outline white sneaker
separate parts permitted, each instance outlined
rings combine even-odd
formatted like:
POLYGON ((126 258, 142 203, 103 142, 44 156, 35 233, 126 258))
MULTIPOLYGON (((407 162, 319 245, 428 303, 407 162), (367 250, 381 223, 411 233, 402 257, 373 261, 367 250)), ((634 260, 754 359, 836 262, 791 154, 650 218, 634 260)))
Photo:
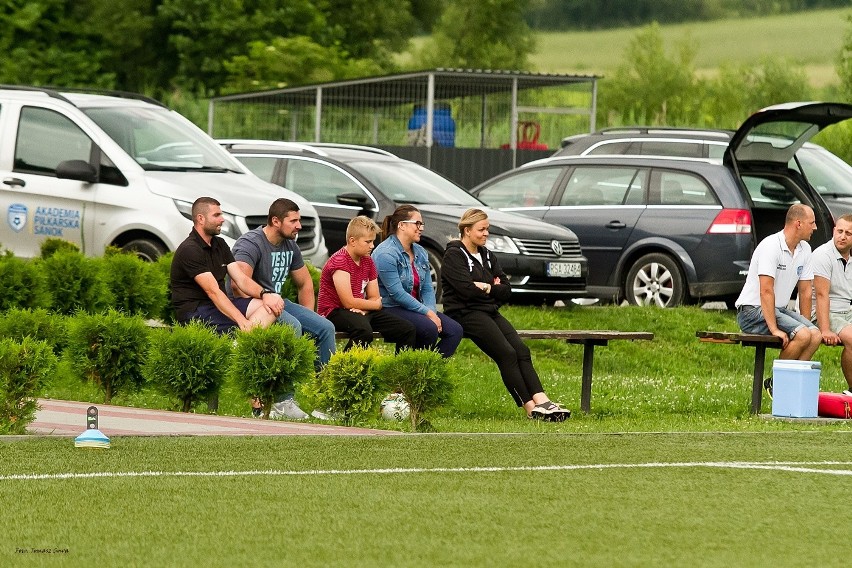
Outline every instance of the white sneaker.
POLYGON ((281 419, 304 420, 308 418, 308 414, 298 407, 294 399, 288 398, 284 400, 273 404, 269 416, 272 419, 281 419))

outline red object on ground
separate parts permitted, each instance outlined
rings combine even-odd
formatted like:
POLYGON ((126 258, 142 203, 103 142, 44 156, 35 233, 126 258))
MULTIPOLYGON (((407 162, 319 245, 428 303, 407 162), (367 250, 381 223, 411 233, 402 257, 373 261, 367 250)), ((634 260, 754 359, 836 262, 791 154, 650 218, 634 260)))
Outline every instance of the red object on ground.
POLYGON ((836 393, 820 392, 818 396, 818 415, 822 417, 828 417, 849 419, 852 418, 852 396, 836 393))

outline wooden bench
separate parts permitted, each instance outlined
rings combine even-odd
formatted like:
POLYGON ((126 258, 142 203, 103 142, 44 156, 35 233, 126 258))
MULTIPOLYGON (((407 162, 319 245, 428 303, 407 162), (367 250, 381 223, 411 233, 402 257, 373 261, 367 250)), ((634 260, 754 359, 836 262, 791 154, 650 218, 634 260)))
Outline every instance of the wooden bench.
MULTIPOLYGON (((653 340, 655 334, 648 332, 633 332, 602 330, 517 330, 520 337, 524 339, 556 339, 563 340, 568 343, 583 345, 583 360, 581 390, 581 410, 585 413, 589 413, 591 409, 590 405, 591 399, 593 363, 595 346, 606 346, 611 340, 653 340)), ((349 338, 346 334, 338 332, 335 337, 342 340, 349 338)), ((374 333, 374 337, 380 337, 379 333, 374 333)))
POLYGON ((773 335, 755 334, 734 332, 697 331, 696 335, 700 341, 709 343, 738 344, 744 347, 755 347, 753 374, 751 413, 758 414, 761 408, 762 400, 766 347, 779 348, 783 345, 781 339, 773 335))

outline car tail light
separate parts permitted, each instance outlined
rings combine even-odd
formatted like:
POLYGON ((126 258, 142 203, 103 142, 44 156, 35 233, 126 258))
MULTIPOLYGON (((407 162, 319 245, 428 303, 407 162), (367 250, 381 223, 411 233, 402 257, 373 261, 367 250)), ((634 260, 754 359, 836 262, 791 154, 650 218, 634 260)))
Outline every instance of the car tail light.
POLYGON ((746 234, 751 233, 752 225, 751 214, 749 210, 745 209, 723 209, 715 218, 707 231, 708 234, 746 234))

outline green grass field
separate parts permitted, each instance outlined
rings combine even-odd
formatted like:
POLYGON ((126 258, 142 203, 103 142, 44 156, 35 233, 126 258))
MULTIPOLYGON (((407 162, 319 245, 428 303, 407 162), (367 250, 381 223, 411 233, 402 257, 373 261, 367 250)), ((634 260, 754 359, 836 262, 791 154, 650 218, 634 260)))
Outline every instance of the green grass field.
MULTIPOLYGON (((518 328, 620 329, 655 332, 653 342, 616 342, 597 348, 591 413, 557 424, 528 421, 513 405, 493 365, 467 339, 452 360, 458 386, 452 403, 431 418, 438 433, 384 437, 156 438, 112 437, 109 450, 75 449, 70 438, 0 441, 0 566, 505 566, 526 563, 574 566, 833 566, 846 561, 838 549, 844 541, 845 488, 852 471, 852 428, 844 422, 821 424, 775 421, 749 415, 752 350, 735 346, 702 344, 694 337, 695 330, 736 330, 733 312, 688 307, 668 310, 606 306, 563 309, 508 307, 503 310, 518 328)), ((579 409, 581 347, 545 340, 528 342, 547 391, 557 400, 579 409)), ((839 350, 822 348, 815 357, 823 362, 822 390, 840 391, 839 350)), ((52 397, 97 400, 98 392, 60 375, 49 392, 52 397)), ((117 398, 119 404, 168 408, 171 402, 147 390, 117 398)), ((248 415, 248 404, 228 385, 219 402, 223 414, 248 415)), ((374 419, 368 426, 402 430, 405 425, 374 419)))
MULTIPOLYGON (((834 65, 845 34, 849 27, 846 16, 852 13, 849 9, 811 11, 763 17, 713 21, 661 26, 660 30, 670 54, 674 53, 677 42, 689 37, 696 47, 695 66, 700 71, 711 73, 724 63, 757 63, 764 56, 782 57, 801 65, 806 71, 813 85, 819 87, 838 82, 834 65)), ((630 41, 641 28, 624 28, 589 32, 536 33, 538 43, 536 53, 530 59, 537 71, 560 73, 610 73, 621 63, 630 41)))
MULTIPOLYGON (((845 34, 849 28, 846 18, 852 12, 848 9, 817 10, 756 18, 746 18, 661 26, 660 30, 669 56, 674 54, 677 43, 688 36, 696 47, 695 65, 700 74, 709 76, 715 73, 723 63, 743 64, 757 63, 764 56, 782 57, 803 67, 812 85, 817 88, 839 83, 834 66, 845 34)), ((630 41, 643 28, 634 27, 609 30, 589 31, 535 32, 537 47, 530 59, 534 72, 611 75, 622 62, 630 41)), ((423 40, 419 38, 412 43, 416 46, 422 45, 423 40)), ((399 62, 409 61, 408 56, 402 55, 399 62)))
POLYGON ((572 566, 840 566, 843 562, 845 491, 852 468, 849 432, 789 432, 769 433, 594 434, 426 435, 380 438, 118 438, 109 450, 76 450, 69 439, 47 439, 0 444, 0 520, 3 526, 0 566, 506 566, 522 564, 572 566))

